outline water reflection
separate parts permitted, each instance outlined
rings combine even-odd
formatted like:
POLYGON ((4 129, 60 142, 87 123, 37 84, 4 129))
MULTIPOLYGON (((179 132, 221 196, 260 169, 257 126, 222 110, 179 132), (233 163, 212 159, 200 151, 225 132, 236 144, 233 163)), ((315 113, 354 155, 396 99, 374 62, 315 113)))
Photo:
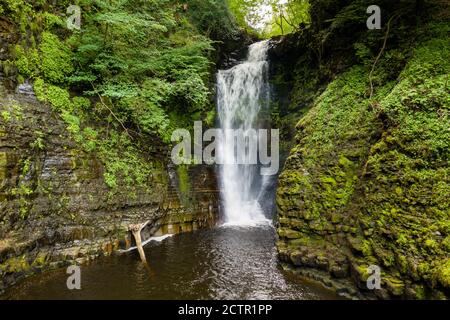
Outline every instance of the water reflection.
POLYGON ((82 267, 81 274, 82 290, 69 291, 65 285, 67 277, 64 269, 28 279, 10 290, 3 298, 18 299, 324 299, 332 299, 337 297, 328 291, 303 281, 293 275, 283 272, 277 265, 275 242, 275 231, 270 225, 258 227, 221 227, 211 230, 205 230, 173 236, 159 243, 149 243, 145 248, 149 266, 142 265, 136 251, 125 253, 119 256, 100 259, 90 265, 82 267))

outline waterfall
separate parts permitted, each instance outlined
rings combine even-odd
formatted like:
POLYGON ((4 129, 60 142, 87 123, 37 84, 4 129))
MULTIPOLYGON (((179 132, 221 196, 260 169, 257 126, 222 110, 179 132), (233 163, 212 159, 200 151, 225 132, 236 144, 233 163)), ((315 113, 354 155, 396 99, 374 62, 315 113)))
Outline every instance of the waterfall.
POLYGON ((262 210, 258 197, 262 192, 264 180, 260 175, 258 164, 231 164, 236 158, 236 152, 233 134, 230 129, 241 129, 244 135, 261 127, 260 111, 267 108, 269 97, 269 90, 267 81, 268 65, 266 58, 268 46, 268 41, 261 41, 250 46, 247 59, 243 62, 227 70, 219 70, 217 76, 217 104, 220 126, 224 133, 223 137, 218 142, 217 154, 221 161, 220 172, 221 196, 224 208, 225 224, 234 225, 251 225, 268 222, 262 210))

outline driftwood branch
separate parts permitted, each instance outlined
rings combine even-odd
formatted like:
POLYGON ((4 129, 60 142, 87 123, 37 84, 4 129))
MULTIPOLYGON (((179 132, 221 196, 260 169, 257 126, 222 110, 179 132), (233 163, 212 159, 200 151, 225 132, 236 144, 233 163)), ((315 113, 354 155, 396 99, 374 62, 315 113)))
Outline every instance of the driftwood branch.
POLYGON ((130 134, 129 131, 125 126, 122 121, 118 118, 111 108, 105 103, 102 96, 100 95, 92 81, 89 80, 90 83, 92 87, 98 96, 102 105, 107 109, 110 113, 119 123, 122 127, 128 136, 133 140, 133 138, 130 134))
POLYGON ((129 225, 129 229, 132 233, 135 239, 136 245, 137 248, 141 259, 143 263, 147 263, 145 253, 143 249, 141 236, 141 232, 143 228, 147 226, 150 222, 150 220, 149 220, 144 223, 140 224, 133 224, 129 225))
POLYGON ((399 13, 395 14, 388 20, 386 32, 384 38, 382 47, 379 52, 372 66, 370 73, 369 72, 370 92, 369 99, 371 99, 373 95, 374 90, 373 81, 373 74, 375 70, 375 68, 385 50, 387 43, 387 41, 391 27, 391 23, 401 15, 403 13, 399 13))

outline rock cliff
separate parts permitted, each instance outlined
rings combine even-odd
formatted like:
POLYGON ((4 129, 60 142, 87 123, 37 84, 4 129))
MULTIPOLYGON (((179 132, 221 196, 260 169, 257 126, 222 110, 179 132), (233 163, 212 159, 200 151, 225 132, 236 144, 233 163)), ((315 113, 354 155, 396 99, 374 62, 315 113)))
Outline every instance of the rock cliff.
POLYGON ((218 193, 214 167, 205 166, 171 167, 166 147, 160 143, 151 155, 144 152, 140 155, 155 166, 145 184, 138 186, 121 185, 113 191, 106 185, 104 177, 105 167, 95 152, 85 152, 74 140, 66 128, 67 124, 46 104, 37 101, 32 91, 23 93, 11 93, 4 88, 0 103, 0 276, 0 289, 10 286, 23 277, 45 269, 74 263, 83 263, 100 255, 107 255, 120 249, 126 249, 133 245, 133 240, 128 229, 129 225, 151 220, 151 224, 142 231, 144 240, 151 236, 172 233, 186 232, 214 225, 218 216, 218 193))
POLYGON ((344 294, 368 298, 449 298, 450 281, 450 202, 448 198, 450 191, 450 143, 448 73, 449 68, 448 21, 432 1, 417 11, 422 2, 411 2, 412 6, 384 2, 380 4, 386 18, 402 12, 388 31, 370 31, 364 27, 364 0, 350 7, 344 1, 338 6, 322 7, 318 4, 312 8, 317 20, 301 33, 275 39, 271 53, 272 77, 277 93, 283 97, 278 104, 279 118, 286 137, 292 136, 292 147, 280 176, 277 192, 279 255, 285 266, 307 277, 316 279, 344 294), (370 291, 366 282, 371 273, 370 265, 381 269, 381 289, 370 291), (300 118, 294 129, 292 123, 300 118))

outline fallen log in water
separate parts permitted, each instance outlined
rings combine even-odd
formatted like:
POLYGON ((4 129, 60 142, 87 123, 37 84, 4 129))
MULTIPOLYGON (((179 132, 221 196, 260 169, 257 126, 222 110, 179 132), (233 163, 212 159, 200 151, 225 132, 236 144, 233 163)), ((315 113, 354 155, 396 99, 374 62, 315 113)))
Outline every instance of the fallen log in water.
POLYGON ((143 249, 141 236, 141 232, 144 227, 151 221, 149 220, 142 224, 135 224, 129 225, 129 229, 132 233, 135 239, 136 245, 137 248, 141 259, 143 263, 147 263, 145 253, 143 249))

